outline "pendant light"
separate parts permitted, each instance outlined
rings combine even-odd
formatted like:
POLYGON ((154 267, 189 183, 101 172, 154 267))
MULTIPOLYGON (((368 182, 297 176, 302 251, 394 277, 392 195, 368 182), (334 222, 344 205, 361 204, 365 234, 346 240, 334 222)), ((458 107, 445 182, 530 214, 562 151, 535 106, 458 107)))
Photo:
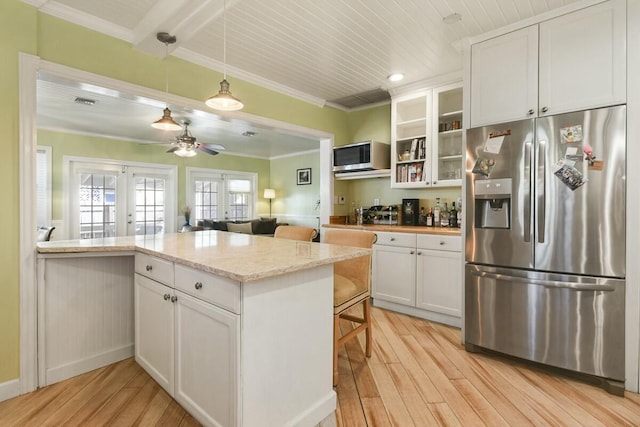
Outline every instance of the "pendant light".
POLYGON ((213 109, 225 111, 234 111, 242 109, 244 106, 242 102, 233 96, 229 90, 229 84, 226 78, 226 0, 223 2, 223 79, 220 83, 220 89, 218 93, 206 100, 206 105, 213 109))
MULTIPOLYGON (((168 96, 169 88, 168 69, 165 65, 165 80, 166 106, 163 112, 162 118, 150 124, 154 128, 167 131, 175 131, 183 129, 180 124, 173 120, 171 116, 171 111, 168 106, 168 96)), ((159 32, 157 35, 157 39, 161 42, 165 44, 165 62, 168 55, 168 45, 176 42, 176 37, 164 32, 159 32)))

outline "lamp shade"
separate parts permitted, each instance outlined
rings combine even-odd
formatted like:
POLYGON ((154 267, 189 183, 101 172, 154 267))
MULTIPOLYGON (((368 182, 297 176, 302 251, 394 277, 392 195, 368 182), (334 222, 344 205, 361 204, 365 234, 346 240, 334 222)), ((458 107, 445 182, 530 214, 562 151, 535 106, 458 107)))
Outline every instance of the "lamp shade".
POLYGON ((233 96, 229 90, 229 85, 228 80, 224 79, 220 83, 221 88, 217 94, 211 97, 205 101, 206 105, 214 109, 225 111, 236 111, 242 109, 244 106, 242 102, 238 99, 233 96))
POLYGON ((173 120, 171 116, 171 111, 168 107, 164 109, 162 118, 151 124, 152 127, 158 129, 168 131, 173 131, 182 130, 182 126, 173 120))
POLYGON ((268 188, 264 190, 264 198, 267 199, 274 199, 275 197, 275 189, 272 189, 268 188))

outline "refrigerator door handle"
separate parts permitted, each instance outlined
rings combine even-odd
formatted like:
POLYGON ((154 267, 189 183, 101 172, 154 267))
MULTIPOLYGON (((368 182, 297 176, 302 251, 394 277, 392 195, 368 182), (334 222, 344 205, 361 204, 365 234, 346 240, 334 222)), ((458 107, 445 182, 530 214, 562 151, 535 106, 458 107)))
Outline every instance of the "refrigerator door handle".
POLYGON ((538 243, 544 243, 545 237, 545 208, 546 164, 546 141, 540 139, 539 143, 538 160, 538 176, 541 182, 538 183, 538 201, 537 199, 538 212, 537 216, 538 222, 538 243))
POLYGON ((531 141, 526 141, 524 145, 524 166, 525 170, 524 177, 524 196, 525 200, 524 207, 524 233, 523 231, 524 242, 530 242, 531 238, 530 234, 531 234, 531 181, 531 153, 532 145, 531 141))
POLYGON ((566 288, 578 291, 596 291, 611 292, 615 290, 614 285, 594 284, 582 284, 578 283, 562 282, 550 280, 536 279, 521 277, 483 271, 471 271, 472 275, 485 278, 500 280, 507 280, 513 282, 518 282, 544 286, 546 287, 559 288, 566 288))

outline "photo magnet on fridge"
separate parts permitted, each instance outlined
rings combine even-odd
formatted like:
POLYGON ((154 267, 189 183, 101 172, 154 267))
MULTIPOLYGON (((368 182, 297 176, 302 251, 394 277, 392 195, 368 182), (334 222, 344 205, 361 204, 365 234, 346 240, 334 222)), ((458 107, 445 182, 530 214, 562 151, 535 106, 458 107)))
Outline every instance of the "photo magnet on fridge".
POLYGON ((495 165, 495 160, 491 159, 487 159, 479 157, 476 162, 472 171, 472 173, 477 174, 481 174, 488 177, 495 165))
POLYGON ((568 160, 559 160, 556 164, 554 168, 555 169, 554 174, 568 187, 573 191, 582 186, 587 180, 579 170, 575 168, 575 162, 568 160))
POLYGON ((582 141, 583 138, 582 133, 582 125, 576 125, 572 126, 565 127, 560 129, 561 139, 562 143, 574 143, 582 141))

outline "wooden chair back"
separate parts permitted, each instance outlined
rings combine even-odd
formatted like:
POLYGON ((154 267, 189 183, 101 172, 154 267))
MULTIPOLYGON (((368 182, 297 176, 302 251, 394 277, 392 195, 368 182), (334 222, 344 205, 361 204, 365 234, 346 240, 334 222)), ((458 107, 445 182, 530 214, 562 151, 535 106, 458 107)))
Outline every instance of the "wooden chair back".
POLYGON ((311 242, 315 238, 317 234, 317 230, 311 227, 297 226, 288 226, 282 225, 275 228, 274 238, 279 238, 292 240, 307 241, 311 242))

